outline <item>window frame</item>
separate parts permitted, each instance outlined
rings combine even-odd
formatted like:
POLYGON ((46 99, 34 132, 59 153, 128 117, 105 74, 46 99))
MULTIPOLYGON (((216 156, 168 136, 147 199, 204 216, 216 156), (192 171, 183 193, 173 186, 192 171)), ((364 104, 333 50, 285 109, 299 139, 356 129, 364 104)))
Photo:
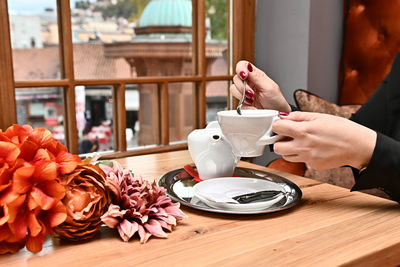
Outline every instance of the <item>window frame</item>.
MULTIPOLYGON (((55 80, 40 80, 18 81, 14 80, 8 9, 7 1, 0 1, 0 44, 0 90, 1 94, 0 103, 0 128, 4 130, 13 124, 17 122, 15 92, 15 88, 54 87, 61 87, 63 92, 63 103, 65 138, 67 147, 71 153, 78 154, 78 139, 75 109, 75 86, 112 85, 113 103, 113 114, 114 152, 101 154, 103 158, 114 158, 169 151, 187 149, 187 143, 170 144, 169 135, 168 100, 168 84, 175 82, 195 82, 193 117, 194 121, 194 128, 203 128, 206 124, 206 83, 210 81, 232 81, 234 71, 232 62, 236 62, 242 59, 254 61, 255 0, 227 0, 228 8, 230 29, 228 41, 228 46, 231 53, 228 64, 229 68, 229 75, 209 76, 206 72, 206 59, 205 50, 206 46, 205 1, 201 0, 192 0, 192 38, 193 64, 194 76, 142 77, 119 79, 75 79, 74 74, 73 49, 71 25, 70 0, 57 0, 57 9, 59 36, 61 79, 55 80), (118 103, 125 103, 125 90, 126 84, 145 84, 148 83, 158 83, 160 112, 159 116, 160 120, 160 144, 150 148, 140 147, 133 149, 127 150, 126 136, 125 132, 126 126, 126 112, 125 105, 118 105, 118 103)), ((232 106, 230 93, 228 89, 228 109, 232 106)))

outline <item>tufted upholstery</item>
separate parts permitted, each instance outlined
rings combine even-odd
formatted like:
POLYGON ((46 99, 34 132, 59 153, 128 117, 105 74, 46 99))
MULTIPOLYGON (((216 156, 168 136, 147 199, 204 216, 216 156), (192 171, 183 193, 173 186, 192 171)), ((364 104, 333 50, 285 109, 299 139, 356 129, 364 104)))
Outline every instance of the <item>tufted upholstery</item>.
POLYGON ((342 62, 341 81, 342 87, 340 93, 340 104, 362 104, 371 96, 380 83, 388 73, 395 56, 400 49, 400 0, 344 0, 347 17, 345 21, 345 27, 344 46, 342 62))

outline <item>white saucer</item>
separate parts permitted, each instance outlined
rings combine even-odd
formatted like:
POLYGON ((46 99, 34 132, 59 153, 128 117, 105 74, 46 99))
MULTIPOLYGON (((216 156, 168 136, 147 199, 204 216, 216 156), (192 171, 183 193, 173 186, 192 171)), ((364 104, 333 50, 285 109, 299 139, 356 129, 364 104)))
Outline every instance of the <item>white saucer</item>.
POLYGON ((219 209, 239 211, 251 211, 262 210, 270 207, 281 200, 285 195, 286 192, 284 187, 274 182, 262 179, 252 178, 228 177, 209 179, 196 184, 193 188, 193 195, 210 207, 219 209), (280 191, 283 193, 274 198, 266 200, 243 204, 228 202, 233 197, 240 195, 262 191, 266 190, 275 190, 280 191))

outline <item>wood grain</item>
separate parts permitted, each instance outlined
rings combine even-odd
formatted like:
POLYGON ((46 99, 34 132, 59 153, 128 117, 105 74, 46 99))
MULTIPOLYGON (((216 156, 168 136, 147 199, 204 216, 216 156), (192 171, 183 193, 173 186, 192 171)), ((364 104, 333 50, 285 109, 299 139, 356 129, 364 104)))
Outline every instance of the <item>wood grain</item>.
POLYGON ((0 1, 0 115, 0 129, 5 130, 14 123, 17 123, 16 106, 14 87, 13 62, 12 59, 12 53, 10 36, 10 32, 7 8, 7 1, 0 1))
POLYGON ((116 151, 126 151, 127 147, 126 136, 126 109, 125 105, 121 105, 120 103, 125 103, 125 96, 126 88, 124 83, 119 85, 113 85, 113 109, 114 125, 113 123, 114 146, 116 151))
MULTIPOLYGON (((114 230, 103 227, 97 237, 92 241, 75 244, 61 241, 56 238, 47 238, 43 251, 35 255, 24 250, 17 254, 0 257, 0 266, 18 266, 22 265, 37 266, 75 266, 76 264, 92 266, 115 266, 119 265, 134 266, 241 266, 245 265, 262 266, 316 266, 363 265, 372 259, 376 267, 394 263, 399 257, 396 253, 400 245, 400 210, 397 203, 358 192, 350 192, 346 189, 297 176, 280 172, 246 162, 240 162, 239 166, 267 171, 286 177, 295 183, 302 189, 303 197, 300 204, 288 210, 269 214, 257 215, 227 215, 204 212, 185 207, 181 209, 190 217, 178 223, 176 229, 168 235, 168 239, 151 238, 148 243, 141 245, 136 238, 129 242, 123 242, 114 230), (386 255, 391 255, 395 258, 388 259, 386 255)), ((155 180, 167 172, 193 163, 187 150, 117 159, 122 165, 132 170, 135 174, 149 180, 155 180)))
MULTIPOLYGON (((236 64, 241 60, 246 60, 254 63, 255 59, 255 32, 256 4, 256 0, 235 0, 233 7, 233 50, 232 54, 233 65, 232 67, 235 74, 236 64)), ((239 101, 235 98, 233 101, 233 106, 236 107, 239 101)))
POLYGON ((74 64, 73 55, 72 36, 71 21, 70 0, 57 0, 57 13, 59 37, 60 61, 60 67, 62 74, 62 78, 68 80, 68 85, 63 87, 63 108, 65 135, 66 143, 68 148, 71 153, 77 154, 79 153, 78 146, 78 134, 76 116, 75 89, 75 85, 73 82, 75 77, 74 72, 74 64))

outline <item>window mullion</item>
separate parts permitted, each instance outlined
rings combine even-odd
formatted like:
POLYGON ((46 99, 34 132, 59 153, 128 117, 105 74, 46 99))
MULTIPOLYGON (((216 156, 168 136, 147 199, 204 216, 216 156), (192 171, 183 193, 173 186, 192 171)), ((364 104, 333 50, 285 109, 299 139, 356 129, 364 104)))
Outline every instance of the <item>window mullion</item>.
POLYGON ((1 94, 0 101, 0 114, 2 114, 0 117, 0 128, 4 130, 8 127, 14 123, 17 123, 16 108, 14 86, 13 64, 12 59, 12 52, 10 36, 9 19, 8 12, 7 1, 0 1, 0 69, 0 90, 1 94))
POLYGON ((126 115, 125 98, 125 94, 126 88, 125 84, 121 84, 113 86, 113 95, 112 99, 113 107, 113 117, 115 118, 113 126, 114 128, 114 147, 119 151, 126 151, 127 144, 126 141, 126 115))
POLYGON ((192 40, 194 49, 192 53, 196 54, 194 60, 196 60, 195 65, 195 69, 196 73, 202 77, 201 81, 197 82, 194 91, 194 117, 194 128, 203 128, 206 123, 206 69, 205 38, 206 34, 205 23, 205 1, 199 0, 192 0, 193 5, 192 26, 193 31, 192 36, 193 36, 192 40))
MULTIPOLYGON (((233 64, 241 60, 246 60, 254 62, 254 58, 255 28, 255 14, 256 0, 247 1, 249 0, 238 0, 233 2, 233 40, 233 64)), ((235 68, 233 65, 233 70, 235 68)))
POLYGON ((75 89, 74 77, 73 54, 72 32, 71 25, 70 2, 69 0, 57 0, 57 5, 60 45, 60 66, 63 78, 68 80, 68 86, 64 87, 63 99, 64 115, 64 123, 67 145, 71 153, 78 153, 78 137, 76 120, 75 89))
MULTIPOLYGON (((233 72, 235 69, 235 65, 238 61, 243 60, 247 60, 253 63, 255 58, 254 52, 255 36, 255 15, 256 1, 254 0, 249 1, 245 0, 237 0, 233 2, 233 10, 231 11, 233 15, 233 23, 232 28, 233 34, 233 57, 233 72)), ((238 99, 233 99, 233 106, 237 106, 238 102, 238 99)))
POLYGON ((160 140, 162 145, 169 145, 169 101, 168 86, 168 82, 164 82, 161 86, 159 97, 160 113, 160 124, 161 124, 159 128, 160 130, 160 140))

